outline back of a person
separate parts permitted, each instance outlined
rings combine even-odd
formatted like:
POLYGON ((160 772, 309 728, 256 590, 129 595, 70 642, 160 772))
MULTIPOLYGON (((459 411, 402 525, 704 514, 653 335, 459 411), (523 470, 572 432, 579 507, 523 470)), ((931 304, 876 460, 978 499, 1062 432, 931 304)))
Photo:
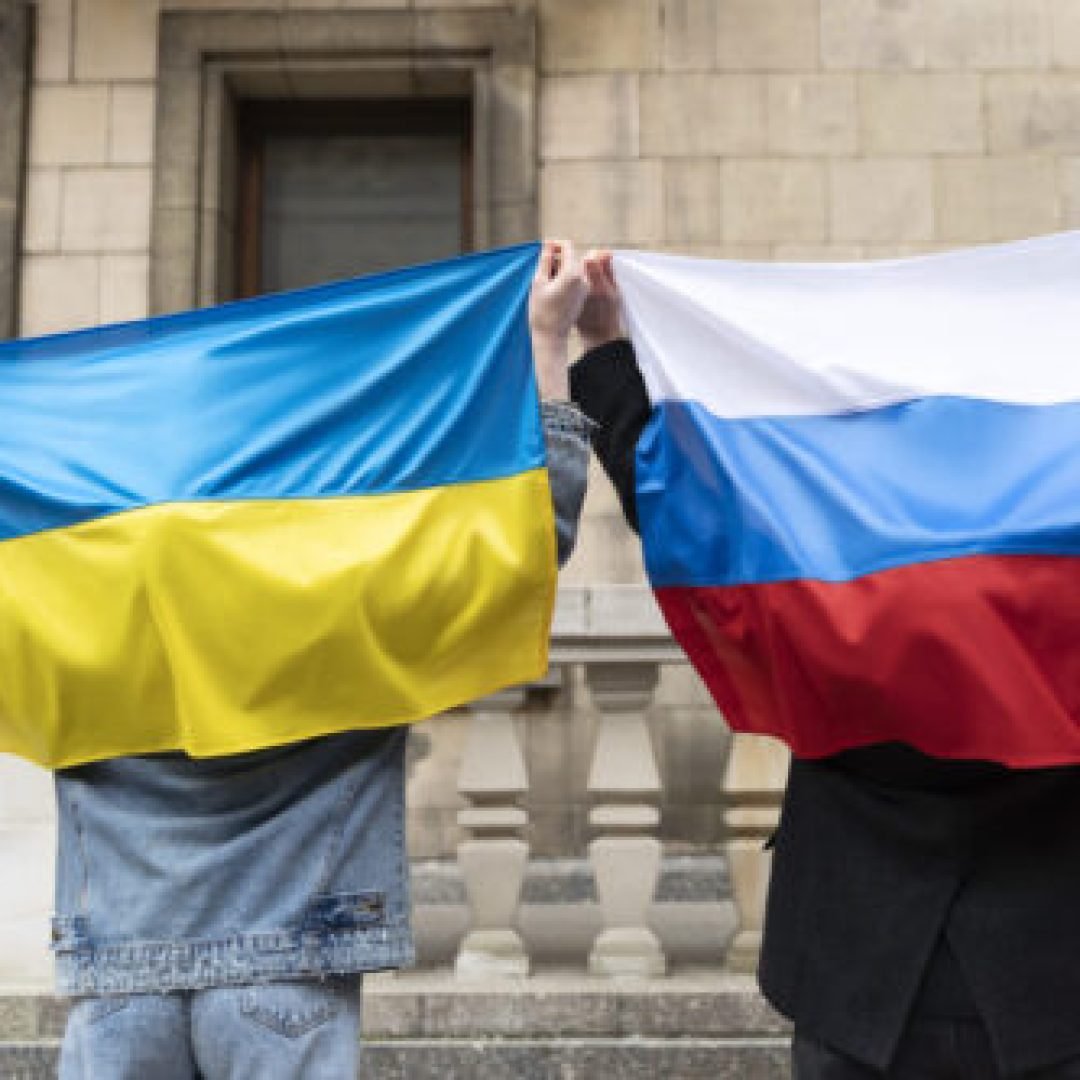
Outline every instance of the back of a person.
POLYGON ((1014 1072, 1044 1066, 1080 1054, 1080 1031, 1075 1022, 1075 1004, 1080 1001, 1080 972, 1062 960, 1080 950, 1080 933, 1071 914, 1080 904, 1080 767, 1012 771, 992 763, 936 760, 902 745, 874 746, 815 761, 793 761, 775 852, 760 976, 764 992, 809 1036, 882 1069, 891 1061, 913 1016, 985 1025, 1000 1064, 1014 1072))
POLYGON ((318 976, 328 972, 309 947, 304 931, 320 934, 320 946, 350 951, 371 968, 400 966, 411 959, 406 872, 393 838, 403 833, 405 728, 382 731, 358 731, 245 755, 199 760, 178 754, 113 759, 59 772, 56 792, 61 805, 55 945, 60 989, 67 993, 167 991, 280 977, 318 976), (133 952, 148 958, 146 964, 132 965, 133 952))

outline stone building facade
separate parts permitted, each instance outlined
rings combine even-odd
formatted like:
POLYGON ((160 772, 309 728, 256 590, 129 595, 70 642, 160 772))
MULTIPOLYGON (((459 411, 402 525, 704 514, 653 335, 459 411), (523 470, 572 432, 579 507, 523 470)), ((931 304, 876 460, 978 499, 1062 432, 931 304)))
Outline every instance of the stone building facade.
MULTIPOLYGON (((548 235, 570 236, 579 243, 642 247, 745 259, 853 259, 887 257, 1069 228, 1080 222, 1080 0, 355 0, 0 0, 0 335, 50 333, 229 299, 245 289, 245 116, 295 115, 313 124, 323 105, 405 117, 443 115, 433 102, 463 107, 463 246, 485 247, 548 235)), ((585 691, 588 669, 570 664, 522 705, 533 854, 580 857, 589 839, 588 763, 597 728, 596 702, 585 691)), ((721 783, 729 741, 695 678, 673 665, 646 702, 660 782, 661 836, 671 853, 716 854, 724 835, 721 783)), ((0 983, 38 982, 49 976, 45 947, 53 825, 48 776, 6 759, 0 771, 0 983)), ((412 789, 414 851, 425 859, 451 856, 461 837, 459 768, 466 749, 465 724, 442 721, 418 731, 412 789)), ((598 476, 591 490, 580 550, 563 580, 570 587, 641 584, 640 559, 610 490, 598 476)))

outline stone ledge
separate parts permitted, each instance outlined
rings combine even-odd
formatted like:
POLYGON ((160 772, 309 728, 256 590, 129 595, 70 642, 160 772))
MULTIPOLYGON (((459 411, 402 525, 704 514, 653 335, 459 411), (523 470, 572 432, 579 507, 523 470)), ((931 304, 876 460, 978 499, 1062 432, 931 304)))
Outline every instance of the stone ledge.
POLYGON ((365 998, 365 1028, 370 1037, 389 1039, 452 1039, 491 1038, 503 1040, 612 1038, 617 1039, 728 1039, 786 1036, 788 1025, 762 998, 752 977, 722 973, 678 976, 653 980, 601 980, 573 974, 545 974, 526 979, 459 981, 441 974, 404 973, 369 978, 365 998))
MULTIPOLYGON (((762 1039, 725 1042, 710 1040, 593 1040, 494 1042, 433 1042, 369 1043, 364 1050, 359 1080, 532 1080, 593 1080, 601 1075, 610 1080, 653 1080, 654 1076, 677 1077, 681 1080, 787 1080, 790 1076, 786 1039, 762 1039)), ((7 1080, 54 1080, 57 1051, 55 1043, 0 1047, 0 1075, 7 1080)))
MULTIPOLYGON (((660 903, 701 902, 722 902, 731 898, 731 886, 726 857, 705 855, 682 856, 670 855, 663 858, 655 898, 660 903)), ((567 904, 596 901, 596 893, 592 866, 586 858, 538 858, 530 861, 526 869, 521 896, 522 904, 567 904)), ((459 866, 454 858, 413 860, 411 867, 411 896, 416 905, 466 904, 464 884, 459 866)))
MULTIPOLYGON (((762 998, 751 977, 722 973, 689 974, 654 980, 607 981, 574 974, 545 974, 526 979, 458 980, 446 973, 405 973, 369 977, 365 991, 365 1036, 373 1040, 483 1040, 535 1042, 539 1040, 725 1040, 784 1039, 789 1027, 762 998)), ((66 1002, 50 994, 0 993, 0 1039, 24 1044, 60 1038, 67 1010, 66 1002)))
POLYGON ((360 1076, 367 1080, 532 1080, 652 1080, 656 1077, 677 1077, 681 1080, 786 1080, 790 1075, 786 1040, 768 1040, 727 1043, 703 1040, 667 1041, 583 1041, 396 1044, 373 1044, 366 1047, 360 1076))

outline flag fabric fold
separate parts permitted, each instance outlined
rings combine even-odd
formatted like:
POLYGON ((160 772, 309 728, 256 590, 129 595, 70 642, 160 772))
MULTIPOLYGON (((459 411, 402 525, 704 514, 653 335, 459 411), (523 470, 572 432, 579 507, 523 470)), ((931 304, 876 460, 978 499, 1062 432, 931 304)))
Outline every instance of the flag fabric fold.
POLYGON ((525 311, 538 248, 526 245, 348 282, 131 324, 0 345, 0 749, 55 768, 113 755, 179 750, 201 756, 247 751, 336 731, 414 721, 544 671, 555 575, 553 523, 525 311))
POLYGON ((902 741, 934 756, 993 760, 1017 767, 1080 763, 1080 233, 950 253, 864 264, 750 264, 628 252, 616 255, 616 270, 637 358, 655 410, 636 448, 636 499, 647 572, 666 617, 734 729, 779 736, 800 756, 819 756, 877 742, 902 741))

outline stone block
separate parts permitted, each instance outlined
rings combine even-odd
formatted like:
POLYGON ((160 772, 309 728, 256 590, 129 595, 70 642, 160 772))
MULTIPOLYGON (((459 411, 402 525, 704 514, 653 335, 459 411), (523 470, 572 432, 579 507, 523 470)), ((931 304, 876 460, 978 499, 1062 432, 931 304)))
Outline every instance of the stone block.
POLYGON ((929 0, 924 7, 926 61, 929 68, 951 70, 968 68, 983 69, 1019 68, 1035 69, 1048 67, 1051 61, 1051 16, 1045 4, 1019 0, 929 0))
POLYGON ((612 74, 557 77, 546 79, 541 85, 540 107, 541 159, 545 160, 636 157, 639 149, 639 108, 638 75, 612 74))
MULTIPOLYGON (((307 17, 274 10, 257 10, 248 2, 238 4, 226 3, 214 4, 212 11, 190 9, 164 10, 160 13, 159 74, 162 78, 169 70, 186 72, 189 76, 197 78, 203 56, 206 52, 248 54, 259 53, 278 55, 283 51, 284 35, 283 24, 294 25, 307 17)), ((163 85, 159 82, 159 88, 164 98, 163 85)), ((312 21, 318 27, 322 19, 312 21)), ((269 5, 257 5, 261 9, 269 5)))
POLYGON ((899 155, 980 153, 985 142, 981 77, 974 74, 864 73, 860 75, 861 143, 863 152, 870 155, 899 155))
MULTIPOLYGON (((161 10, 189 10, 210 11, 251 9, 272 10, 283 9, 286 5, 286 0, 159 0, 161 10)), ((338 7, 342 6, 340 0, 334 3, 329 3, 325 6, 338 7)))
POLYGON ((56 168, 33 168, 28 171, 26 180, 25 213, 23 227, 23 249, 28 252, 49 252, 58 250, 60 234, 60 218, 62 171, 56 168))
POLYGON ((45 85, 37 87, 31 98, 29 156, 32 165, 66 165, 101 164, 106 161, 108 125, 108 88, 104 86, 45 85))
POLYGON ((724 181, 725 200, 723 210, 726 242, 735 244, 816 243, 825 240, 827 197, 825 167, 820 162, 789 160, 757 160, 725 162, 724 181))
POLYGON ((771 252, 772 259, 779 262, 847 262, 858 261, 864 257, 865 249, 863 245, 830 243, 805 245, 801 244, 778 244, 773 246, 771 252))
POLYGON ((541 69, 546 73, 619 70, 628 71, 652 70, 658 67, 660 56, 660 17, 659 0, 539 0, 541 69))
POLYGON ((75 76, 77 80, 147 80, 155 77, 157 64, 157 5, 146 0, 76 0, 74 64, 75 76))
POLYGON ((65 82, 71 79, 72 0, 37 0, 34 59, 34 78, 36 82, 65 82))
MULTIPOLYGON (((602 510, 600 504, 615 500, 608 479, 593 466, 590 475, 590 490, 586 497, 586 511, 583 517, 574 556, 559 576, 567 584, 584 585, 598 583, 633 583, 643 581, 644 575, 639 542, 626 524, 621 509, 602 510)), ((606 246, 609 242, 602 236, 582 237, 587 246, 606 246)), ((658 242, 649 242, 650 249, 658 246, 658 242)))
MULTIPOLYGON (((238 15, 231 33, 242 34, 257 22, 259 37, 267 39, 278 33, 283 51, 316 52, 323 50, 333 53, 355 47, 373 51, 390 50, 406 51, 414 46, 418 32, 418 20, 410 11, 396 10, 370 11, 362 16, 354 12, 328 11, 315 18, 308 13, 289 11, 275 20, 254 12, 249 16, 238 15)), ((438 47, 439 26, 429 18, 424 23, 425 45, 438 47)), ((452 37, 448 27, 444 27, 444 38, 452 37)), ((241 48, 245 53, 251 49, 249 45, 241 48)))
POLYGON ((0 759, 0 824, 7 826, 32 824, 37 825, 52 823, 55 816, 55 804, 51 773, 18 758, 6 756, 0 759))
POLYGON ((665 70, 710 70, 716 66, 718 32, 717 28, 718 6, 716 0, 663 0, 661 11, 662 29, 662 64, 665 70))
POLYGON ((934 238, 934 176, 930 160, 889 160, 835 161, 830 168, 830 237, 833 242, 856 244, 930 241, 934 238))
POLYGON ((1053 62, 1059 67, 1068 68, 1080 68, 1080 5, 1074 0, 1047 0, 1050 6, 1053 62))
POLYGON ((49 915, 53 898, 53 860, 55 848, 55 829, 50 825, 0 826, 0 866, 17 867, 18 873, 5 875, 4 889, 0 899, 0 984, 44 984, 51 976, 51 961, 47 947, 49 915))
MULTIPOLYGON (((911 69, 925 67, 926 51, 924 24, 925 0, 821 0, 821 61, 825 68, 911 69)), ((946 0, 937 0, 946 7, 946 0)))
POLYGON ((695 707, 713 711, 715 707, 711 696, 700 676, 690 663, 675 665, 666 665, 661 669, 659 682, 653 700, 654 708, 683 708, 695 707))
POLYGON ((721 70, 750 71, 806 70, 818 67, 819 47, 819 25, 818 0, 724 0, 717 3, 717 65, 721 70))
POLYGON ((903 244, 872 244, 864 245, 863 257, 868 260, 882 260, 889 261, 928 254, 938 253, 955 249, 955 245, 933 243, 903 244))
POLYGON ((491 153, 493 165, 492 197, 497 204, 533 199, 536 193, 536 122, 537 76, 534 68, 528 65, 508 64, 496 66, 492 74, 491 87, 493 120, 491 153))
MULTIPOLYGON (((499 0, 411 0, 411 6, 417 9, 470 8, 491 8, 500 6, 499 0)), ((404 0, 338 0, 340 6, 344 7, 387 6, 402 6, 404 0)), ((304 2, 304 0, 287 0, 288 3, 304 2)))
POLYGON ((541 168, 541 221, 543 234, 571 237, 582 246, 625 245, 649 246, 660 241, 663 229, 662 167, 660 161, 640 161, 624 162, 551 162, 541 168))
POLYGON ((72 1003, 71 999, 54 996, 50 993, 37 995, 37 1035, 44 1039, 57 1039, 61 1038, 65 1029, 72 1003))
POLYGON ((104 323, 133 321, 147 317, 149 308, 148 300, 149 256, 144 254, 129 255, 105 255, 101 259, 100 306, 100 321, 104 323))
MULTIPOLYGON (((56 843, 56 828, 48 822, 24 825, 0 825, 0 866, 18 866, 18 874, 5 875, 3 893, 0 897, 0 921, 48 916, 53 904, 53 859, 56 843)), ((43 922, 35 939, 44 946, 46 936, 43 922)), ((5 962, 4 950, 0 950, 0 965, 5 962)), ((0 974, 0 985, 7 980, 0 974)))
POLYGON ((723 191, 721 163, 716 159, 680 159, 665 161, 664 166, 665 227, 665 243, 675 246, 698 246, 721 242, 723 237, 723 191))
MULTIPOLYGON (((413 39, 409 44, 411 48, 468 51, 491 50, 498 64, 519 64, 527 66, 536 75, 536 15, 526 6, 519 5, 516 12, 505 7, 486 10, 417 10, 412 15, 413 39)), ((344 13, 354 28, 351 35, 353 45, 368 49, 366 24, 377 17, 373 14, 363 18, 363 25, 356 24, 356 13, 344 13)))
MULTIPOLYGON (((588 603, 589 611, 589 627, 592 634, 609 637, 668 637, 668 629, 651 590, 643 586, 627 585, 598 586, 590 590, 588 603)), ((615 677, 624 676, 632 682, 640 673, 628 672, 612 672, 615 677)))
MULTIPOLYGON (((593 458, 590 462, 589 471, 589 484, 586 499, 586 513, 593 515, 621 515, 622 511, 617 494, 597 460, 593 458)), ((667 167, 669 163, 664 162, 665 180, 667 175, 667 167)))
POLYGON ((21 278, 20 329, 25 337, 87 327, 96 324, 98 317, 99 289, 99 260, 95 255, 29 255, 24 258, 21 278))
POLYGON ((117 85, 112 88, 109 113, 108 157, 111 163, 134 165, 152 164, 154 145, 155 92, 153 84, 141 85, 117 85))
POLYGON ((784 745, 773 740, 745 734, 733 735, 732 747, 724 780, 724 790, 730 800, 756 801, 765 796, 775 801, 773 814, 778 812, 782 792, 786 783, 790 760, 790 753, 784 745))
POLYGON ((643 155, 667 157, 699 157, 717 155, 751 155, 764 152, 766 143, 766 84, 764 75, 691 74, 644 75, 641 88, 641 146, 643 155))
POLYGON ((398 1039, 419 1037, 423 1030, 423 1014, 426 1003, 422 997, 416 995, 388 993, 372 993, 370 987, 374 984, 365 979, 363 1010, 364 1042, 374 1037, 398 1039))
POLYGON ((0 997, 0 1041, 29 1041, 37 1035, 37 1018, 34 997, 20 995, 0 997))
POLYGON ((201 78, 197 75, 190 78, 179 69, 165 69, 158 87, 156 109, 157 146, 155 151, 156 207, 163 209, 189 209, 197 204, 199 197, 199 165, 202 129, 201 78))
POLYGON ((538 234, 537 221, 537 209, 535 201, 525 201, 497 205, 491 209, 490 221, 489 246, 508 245, 529 242, 535 239, 538 234))
POLYGON ((620 1004, 620 1019, 627 1035, 654 1036, 676 1032, 687 1038, 732 1037, 769 1034, 782 1035, 788 1031, 789 1025, 756 993, 724 993, 710 986, 703 986, 696 992, 691 990, 678 994, 661 995, 651 994, 627 995, 620 1004))
POLYGON ((26 166, 23 139, 27 105, 30 45, 30 11, 23 3, 0 6, 0 339, 14 332, 15 324, 13 301, 18 270, 19 244, 18 236, 20 191, 26 166))
POLYGON ((856 100, 856 80, 853 74, 809 74, 805 75, 775 75, 768 78, 768 151, 773 154, 812 155, 850 155, 856 153, 858 138, 858 116, 856 100))
POLYGON ((1063 158, 1059 163, 1059 187, 1061 195, 1061 227, 1068 229, 1080 228, 1080 157, 1063 158))
POLYGON ((585 993, 536 995, 522 994, 463 993, 430 995, 426 1001, 425 1020, 430 1035, 457 1038, 499 1037, 508 1038, 537 1033, 558 1037, 594 1037, 617 1030, 619 1002, 614 995, 585 993))
POLYGON ((654 1080, 657 1076, 686 1080, 790 1080, 790 1055, 784 1038, 743 1044, 689 1040, 601 1040, 591 1041, 483 1040, 459 1043, 439 1040, 414 1044, 378 1043, 365 1046, 365 1077, 369 1080, 446 1080, 451 1077, 467 1077, 471 1080, 503 1080, 510 1076, 526 1080, 593 1080, 599 1076, 612 1080, 654 1080))
POLYGON ((147 251, 150 244, 151 184, 151 170, 147 168, 89 169, 69 172, 65 178, 62 203, 61 230, 61 248, 67 252, 147 251))
POLYGON ((199 232, 199 214, 193 209, 167 209, 157 208, 153 219, 150 315, 158 315, 187 309, 198 305, 196 243, 199 232))
POLYGON ((938 163, 940 200, 938 231, 939 239, 951 243, 973 243, 1008 240, 1053 231, 1059 226, 1058 181, 1056 163, 1049 157, 1025 157, 1021 158, 975 158, 945 159, 938 163))
POLYGON ((989 120, 989 145, 992 153, 1003 154, 1044 153, 1080 153, 1080 75, 1071 73, 1041 75, 1005 74, 987 76, 986 96, 989 120))
POLYGON ((18 281, 17 272, 21 260, 18 248, 17 225, 17 212, 15 206, 0 202, 0 339, 14 335, 17 331, 16 305, 14 301, 18 281))

